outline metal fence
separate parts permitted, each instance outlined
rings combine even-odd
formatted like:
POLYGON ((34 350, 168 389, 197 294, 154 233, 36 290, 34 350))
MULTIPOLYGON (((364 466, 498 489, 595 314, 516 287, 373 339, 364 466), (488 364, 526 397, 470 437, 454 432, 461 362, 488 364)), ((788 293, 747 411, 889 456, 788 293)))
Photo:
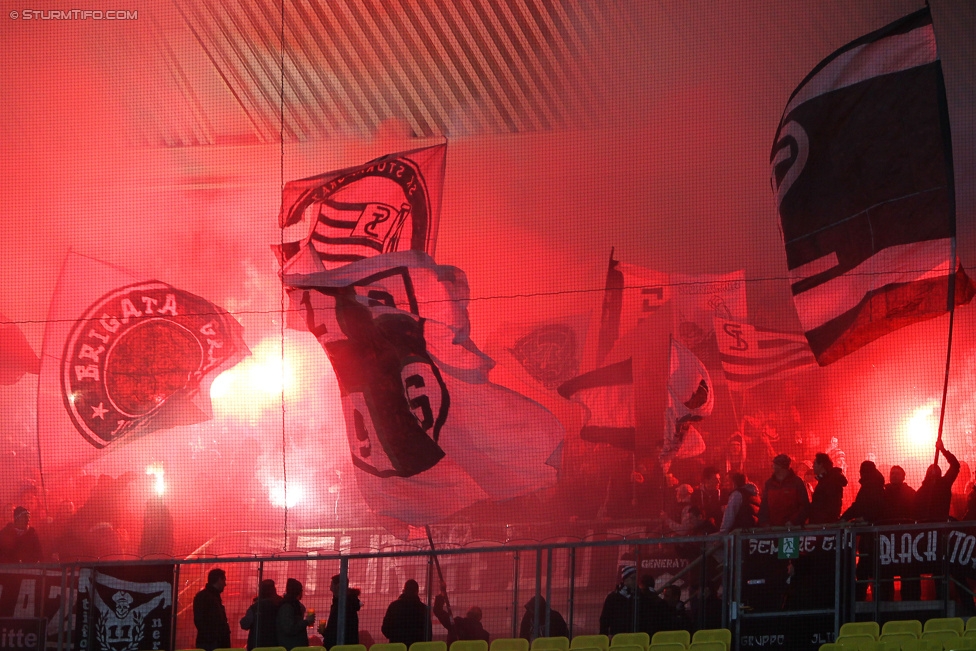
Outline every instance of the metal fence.
MULTIPOLYGON (((821 643, 833 640, 842 622, 962 615, 973 613, 972 586, 976 577, 976 523, 778 530, 689 538, 631 536, 627 538, 465 547, 436 550, 395 546, 378 551, 320 553, 256 556, 206 556, 207 548, 188 559, 0 567, 0 628, 45 640, 48 649, 83 651, 192 648, 196 645, 191 603, 212 568, 224 568, 229 582, 222 596, 231 626, 233 646, 244 647, 247 633, 238 626, 262 579, 273 579, 281 592, 288 577, 304 583, 304 602, 323 623, 330 609, 330 579, 337 574, 361 591, 362 607, 358 614, 361 643, 386 642, 380 631, 384 611, 411 577, 421 584, 421 596, 430 606, 443 578, 456 616, 477 605, 484 611, 483 624, 493 637, 517 637, 529 600, 538 594, 565 618, 572 635, 600 633, 599 618, 605 596, 615 588, 620 566, 635 565, 639 576, 652 577, 655 592, 665 594, 671 585, 686 614, 680 624, 690 629, 725 627, 733 630, 734 648, 817 649, 821 643)), ((435 620, 433 638, 444 639, 446 632, 435 620)), ((311 540, 324 532, 302 532, 311 540)), ((641 592, 636 599, 661 598, 641 592)))

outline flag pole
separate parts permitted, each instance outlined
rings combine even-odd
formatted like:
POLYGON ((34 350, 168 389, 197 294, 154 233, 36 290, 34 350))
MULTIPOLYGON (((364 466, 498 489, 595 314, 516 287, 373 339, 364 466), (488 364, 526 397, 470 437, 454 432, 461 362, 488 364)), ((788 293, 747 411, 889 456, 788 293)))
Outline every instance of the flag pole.
POLYGON ((436 552, 432 537, 432 533, 429 525, 425 525, 425 528, 434 565, 438 575, 440 583, 444 588, 442 591, 444 595, 445 603, 449 619, 453 624, 454 618, 449 599, 446 593, 446 585, 436 552))
POLYGON ((933 463, 937 465, 939 457, 939 449, 942 443, 949 379, 952 340, 953 336, 955 297, 955 281, 957 262, 956 238, 954 235, 951 240, 950 271, 949 269, 947 296, 947 308, 949 312, 949 320, 945 369, 943 390, 936 446, 933 463))
POLYGON ((620 334, 620 330, 619 313, 612 323, 609 319, 610 304, 608 294, 613 277, 615 266, 614 253, 616 249, 612 245, 605 278, 603 298, 601 302, 601 309, 600 324, 597 335, 597 347, 594 368, 600 367, 609 353, 620 334))

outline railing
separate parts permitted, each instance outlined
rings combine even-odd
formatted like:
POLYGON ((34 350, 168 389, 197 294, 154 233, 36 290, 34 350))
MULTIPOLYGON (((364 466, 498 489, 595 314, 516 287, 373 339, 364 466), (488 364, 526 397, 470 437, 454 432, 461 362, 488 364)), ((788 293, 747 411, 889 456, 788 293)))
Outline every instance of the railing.
MULTIPOLYGON (((754 531, 725 536, 671 538, 636 536, 624 539, 513 544, 437 550, 436 555, 456 616, 475 605, 482 607, 485 627, 494 637, 517 637, 527 601, 538 593, 567 620, 571 635, 599 633, 599 615, 606 596, 615 586, 619 566, 636 564, 639 575, 652 574, 658 594, 675 585, 687 614, 684 625, 690 628, 731 628, 736 649, 768 648, 813 649, 834 638, 843 622, 866 618, 881 621, 924 613, 928 617, 970 614, 973 610, 972 586, 976 580, 976 522, 882 527, 836 527, 754 531)), ((329 581, 336 573, 362 590, 363 606, 357 614, 363 643, 384 641, 379 629, 387 605, 398 596, 406 578, 418 579, 429 608, 440 581, 431 550, 395 548, 381 551, 292 554, 14 566, 0 566, 0 623, 8 630, 42 630, 49 649, 95 651, 101 648, 166 649, 195 647, 191 599, 205 585, 207 572, 216 566, 226 570, 229 582, 222 596, 232 630, 232 646, 243 646, 247 634, 237 626, 263 578, 273 578, 281 592, 288 576, 305 584, 303 602, 326 618, 331 600, 329 581)), ((658 597, 640 592, 632 627, 641 628, 639 600, 658 597)), ((444 638, 444 629, 434 622, 434 638, 444 638)), ((546 612, 538 622, 545 633, 546 612)))

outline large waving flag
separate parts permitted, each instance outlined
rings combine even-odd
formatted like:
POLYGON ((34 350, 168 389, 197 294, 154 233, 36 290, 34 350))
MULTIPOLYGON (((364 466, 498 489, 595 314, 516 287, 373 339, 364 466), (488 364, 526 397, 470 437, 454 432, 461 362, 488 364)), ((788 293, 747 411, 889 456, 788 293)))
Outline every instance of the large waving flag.
POLYGON ((593 443, 604 443, 630 451, 636 451, 636 425, 634 409, 634 382, 632 357, 604 366, 571 379, 558 387, 558 393, 565 398, 579 403, 584 408, 584 423, 580 431, 580 438, 593 443))
POLYGON ((799 333, 788 333, 755 327, 749 324, 715 317, 715 327, 723 371, 730 386, 737 390, 746 390, 769 380, 790 375, 801 369, 818 367, 817 362, 804 335, 799 333))
POLYGON ((25 373, 39 374, 39 358, 30 346, 25 336, 15 323, 10 322, 0 313, 0 385, 11 385, 18 381, 25 373))
POLYGON ((665 468, 672 459, 691 457, 704 452, 705 445, 700 435, 691 425, 711 414, 714 404, 714 387, 708 372, 704 365, 691 351, 672 337, 670 347, 668 393, 668 405, 666 413, 666 426, 660 458, 665 468))
POLYGON ((432 523, 480 500, 505 500, 552 485, 556 478, 554 455, 565 433, 557 419, 539 404, 487 380, 493 362, 469 338, 467 281, 461 269, 438 265, 422 252, 404 251, 366 258, 333 270, 309 274, 283 274, 295 315, 300 316, 328 354, 338 380, 352 459, 361 491, 374 512, 414 525, 432 523))
POLYGON ((72 252, 64 263, 49 312, 42 351, 37 412, 41 462, 45 472, 68 466, 78 467, 92 460, 101 450, 156 430, 199 422, 211 418, 209 387, 214 377, 249 354, 238 322, 221 308, 203 298, 161 282, 142 280, 119 268, 72 252))
POLYGON ((447 144, 440 145, 386 155, 365 164, 287 183, 283 190, 279 224, 283 231, 283 243, 278 251, 282 260, 294 273, 313 273, 384 253, 408 250, 419 251, 433 255, 439 217, 447 144), (315 252, 311 260, 303 258, 310 252, 315 252))
POLYGON ((840 48, 817 65, 794 91, 783 113, 771 154, 772 187, 777 196, 795 305, 811 347, 821 365, 829 364, 891 331, 936 316, 971 300, 975 289, 954 256, 955 206, 951 148, 943 78, 930 12, 927 7, 840 48), (950 276, 954 277, 954 296, 949 301, 950 276))

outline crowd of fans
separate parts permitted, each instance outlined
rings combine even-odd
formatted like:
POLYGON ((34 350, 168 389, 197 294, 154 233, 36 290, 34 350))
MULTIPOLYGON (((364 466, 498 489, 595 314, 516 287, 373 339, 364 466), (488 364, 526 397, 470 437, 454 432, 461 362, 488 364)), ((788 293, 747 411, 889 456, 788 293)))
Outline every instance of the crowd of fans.
MULTIPOLYGON (((888 483, 873 461, 866 460, 860 463, 857 494, 848 508, 843 509, 844 493, 849 481, 840 467, 835 466, 831 456, 824 452, 815 455, 811 472, 802 478, 793 469, 793 460, 785 453, 772 458, 772 472, 761 488, 742 472, 732 471, 722 476, 717 468, 707 467, 702 471, 700 485, 679 484, 674 489, 674 497, 669 509, 660 514, 666 529, 675 535, 694 536, 761 527, 823 525, 840 522, 854 522, 879 525, 892 524, 944 522, 950 520, 954 484, 960 472, 961 462, 939 441, 936 454, 945 458, 949 468, 944 475, 938 462, 931 464, 917 491, 907 484, 905 470, 897 465, 890 467, 888 483)), ((969 494, 964 520, 976 519, 976 489, 969 494)))
MULTIPOLYGON (((681 589, 671 585, 660 594, 654 591, 654 576, 644 574, 638 585, 636 568, 631 564, 620 567, 618 584, 606 597, 599 619, 600 633, 609 635, 640 630, 651 633, 661 630, 691 629, 692 623, 681 599, 681 589)), ((315 613, 302 605, 303 585, 298 581, 289 577, 284 595, 278 596, 274 580, 266 579, 260 582, 257 596, 240 621, 241 628, 247 631, 247 648, 283 646, 286 650, 310 645, 308 629, 315 625, 315 613)), ((224 570, 216 568, 209 572, 207 584, 193 599, 193 618, 197 633, 195 646, 205 651, 231 647, 231 629, 221 597, 227 582, 224 570)), ((389 604, 380 629, 389 642, 402 643, 408 647, 413 643, 432 639, 431 617, 426 605, 420 597, 417 580, 406 580, 401 596, 389 604)), ((343 644, 358 644, 360 640, 358 612, 361 606, 358 589, 346 587, 345 615, 338 613, 342 590, 340 575, 335 575, 330 586, 333 597, 328 619, 319 623, 318 631, 326 648, 337 645, 339 621, 345 617, 343 644)), ((490 635, 482 626, 482 610, 476 606, 469 608, 464 616, 454 616, 447 598, 446 587, 443 583, 430 611, 446 631, 448 644, 458 640, 490 640, 490 635)), ((521 637, 531 641, 539 637, 571 637, 565 618, 540 596, 535 596, 526 603, 519 633, 521 637)))

